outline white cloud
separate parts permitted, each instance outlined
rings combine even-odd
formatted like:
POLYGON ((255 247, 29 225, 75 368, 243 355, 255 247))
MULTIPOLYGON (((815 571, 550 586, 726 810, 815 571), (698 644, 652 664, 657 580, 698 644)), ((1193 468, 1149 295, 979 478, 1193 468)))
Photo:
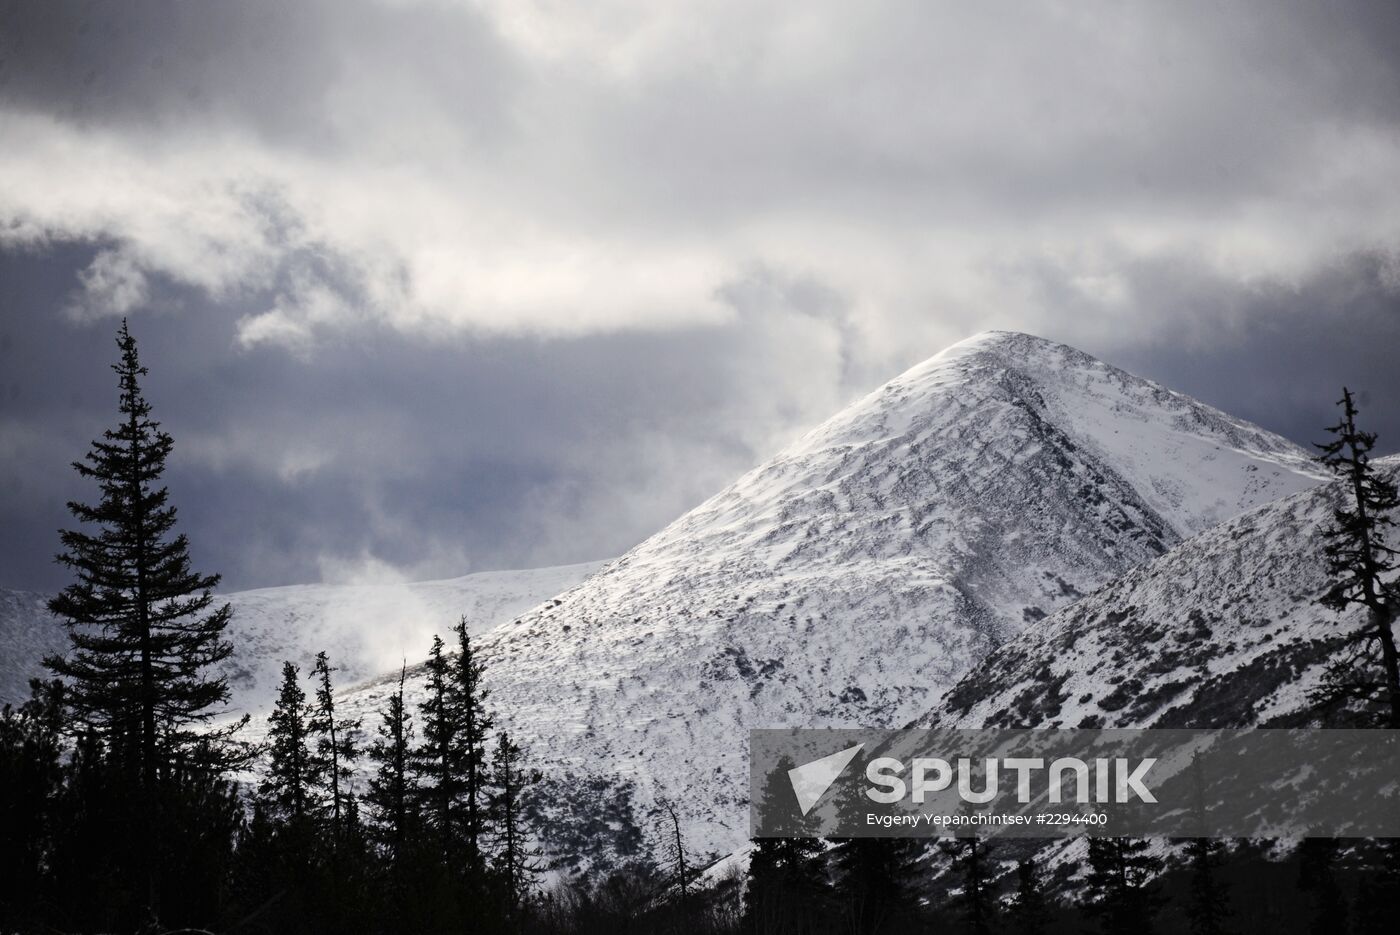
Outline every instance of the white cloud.
POLYGON ((304 355, 334 333, 373 322, 407 333, 576 335, 726 323, 734 312, 716 296, 756 265, 815 280, 846 297, 847 334, 877 370, 986 324, 1031 328, 1066 311, 1048 303, 1039 270, 1075 285, 1073 332, 1109 336, 1135 315, 1123 277, 1137 264, 1187 256, 1234 280, 1304 278, 1349 251, 1392 250, 1400 240, 1400 140, 1385 99, 1394 73, 1365 55, 1364 36, 1308 17, 1105 5, 536 3, 363 3, 305 8, 297 53, 239 41, 240 19, 206 59, 174 59, 158 87, 130 76, 108 119, 67 120, 61 108, 6 108, 0 131, 11 144, 0 158, 0 234, 9 244, 78 240, 108 245, 83 275, 74 307, 86 315, 137 311, 158 276, 245 308, 236 333, 241 346, 276 345, 304 355), (170 92, 187 84, 200 91, 197 109, 170 92), (283 82, 270 94, 263 73, 283 82))
POLYGON ((80 289, 68 309, 69 314, 76 319, 82 320, 108 316, 122 316, 145 304, 150 296, 147 279, 139 265, 126 253, 115 250, 102 250, 79 275, 80 289))

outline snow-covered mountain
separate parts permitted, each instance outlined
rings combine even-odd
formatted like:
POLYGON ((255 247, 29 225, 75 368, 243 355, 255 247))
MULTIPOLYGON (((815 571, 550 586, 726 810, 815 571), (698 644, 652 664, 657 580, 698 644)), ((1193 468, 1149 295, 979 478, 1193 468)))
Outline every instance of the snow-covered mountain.
MULTIPOLYGON (((1348 493, 1342 483, 1334 481, 1256 508, 1209 529, 1022 632, 970 670, 940 702, 915 722, 917 726, 964 728, 995 727, 1045 728, 1066 727, 1198 728, 1295 727, 1326 723, 1307 698, 1349 636, 1367 624, 1361 611, 1338 613, 1317 604, 1329 584, 1321 534, 1348 493)), ((1059 885, 1081 870, 1086 852, 1083 838, 1040 844, 1035 860, 1059 885)), ((1400 456, 1374 462, 1400 480, 1400 456)), ((1157 841, 1159 855, 1178 853, 1179 846, 1157 841)))
MULTIPOLYGON (((1316 603, 1328 585, 1322 535, 1347 493, 1342 483, 1333 482, 1255 509, 1208 530, 1022 633, 977 665, 921 722, 936 726, 1236 728, 1250 726, 1301 726, 1314 719, 1306 696, 1345 637, 1365 625, 1364 615, 1355 608, 1342 615, 1316 603)), ((1400 457, 1377 460, 1377 466, 1400 477, 1400 457)))
MULTIPOLYGON (((1320 482, 1304 451, 1277 436, 1062 345, 1022 334, 992 332, 958 343, 855 403, 575 588, 490 633, 481 644, 490 657, 495 710, 553 780, 541 797, 546 835, 563 851, 576 844, 625 852, 627 840, 606 840, 626 816, 644 826, 657 799, 669 797, 689 820, 690 843, 697 851, 730 853, 746 838, 747 729, 774 726, 897 726, 927 712, 970 667, 1025 627, 1224 519, 1320 482)), ((370 719, 392 683, 386 679, 346 698, 370 719)))
MULTIPOLYGON (((399 584, 341 585, 302 585, 232 592, 221 596, 233 605, 235 613, 228 633, 237 650, 227 667, 235 708, 255 711, 270 704, 283 660, 291 660, 307 667, 317 651, 327 650, 343 682, 354 682, 382 672, 404 653, 411 659, 422 658, 434 632, 445 633, 464 614, 475 633, 483 633, 578 583, 602 565, 597 562, 517 571, 484 572, 446 580, 399 584)), ((0 589, 0 703, 21 700, 28 695, 28 678, 41 674, 40 661, 47 653, 63 651, 67 645, 66 629, 46 611, 47 594, 0 589)))

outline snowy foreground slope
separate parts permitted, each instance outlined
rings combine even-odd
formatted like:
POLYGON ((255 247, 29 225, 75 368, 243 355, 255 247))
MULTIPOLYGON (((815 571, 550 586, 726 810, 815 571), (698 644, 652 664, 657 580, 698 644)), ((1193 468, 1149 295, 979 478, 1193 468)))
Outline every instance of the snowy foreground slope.
MULTIPOLYGON (((600 562, 517 571, 485 572, 446 580, 401 584, 345 585, 302 585, 242 591, 223 595, 235 611, 229 634, 237 653, 226 666, 237 710, 258 710, 270 706, 283 660, 291 660, 308 669, 316 651, 324 649, 342 670, 337 677, 347 683, 381 673, 404 653, 411 661, 424 656, 434 631, 446 634, 459 617, 465 614, 475 632, 484 632, 574 585, 601 566, 600 562)), ((28 678, 40 674, 40 661, 46 653, 63 651, 67 645, 66 629, 46 611, 47 594, 0 590, 0 703, 26 698, 28 678)))
MULTIPOLYGON (((1322 535, 1346 491, 1337 481, 1256 509, 1212 528, 1026 631, 981 662, 919 723, 944 727, 1123 727, 1214 728, 1303 726, 1313 720, 1306 696, 1345 637, 1366 625, 1358 609, 1340 615, 1316 603, 1328 585, 1322 535)), ((1400 477, 1400 459, 1386 458, 1375 463, 1400 477)))
MULTIPOLYGON (((1320 723, 1307 698, 1348 636, 1366 625, 1356 608, 1342 615, 1316 603, 1328 585, 1322 535, 1347 492, 1341 482, 1332 482, 1252 510, 1210 529, 1023 632, 970 670, 938 705, 916 720, 915 726, 966 728, 993 727, 1043 728, 1068 727, 1200 728, 1297 727, 1320 723)), ((1035 859, 1063 882, 1082 868, 1086 845, 1080 840, 1045 842, 1035 859)), ((1400 480, 1400 456, 1376 461, 1400 480)), ((728 862, 743 865, 748 852, 741 849, 728 862)), ((1177 850, 1159 841, 1159 854, 1177 850)))
MULTIPOLYGON (((646 827, 661 796, 676 801, 696 851, 726 853, 740 846, 746 834, 747 729, 771 726, 896 726, 924 714, 977 661, 1025 627, 1223 519, 1319 483, 1304 451, 1272 434, 1061 345, 1020 334, 995 332, 957 344, 855 403, 586 581, 484 638, 495 709, 552 780, 539 797, 547 842, 559 853, 600 850, 625 855, 629 841, 609 836, 624 818, 646 827)), ((347 704, 371 718, 392 684, 388 678, 346 697, 347 704)))

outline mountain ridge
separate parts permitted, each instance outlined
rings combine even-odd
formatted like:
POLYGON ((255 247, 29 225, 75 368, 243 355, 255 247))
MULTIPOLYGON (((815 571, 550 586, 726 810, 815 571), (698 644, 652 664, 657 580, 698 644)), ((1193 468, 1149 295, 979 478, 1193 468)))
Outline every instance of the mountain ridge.
MULTIPOLYGON (((925 712, 968 668, 1025 627, 1220 520, 1322 480, 1305 451, 1275 435, 1055 342, 1003 331, 960 342, 850 405, 582 583, 482 638, 498 718, 556 780, 557 801, 540 806, 559 853, 598 833, 598 813, 566 800, 570 785, 594 789, 615 816, 630 809, 643 825, 663 798, 676 803, 699 852, 726 853, 743 841, 747 784, 744 752, 747 728, 783 726, 897 726, 925 712)), ((382 683, 345 701, 358 714, 372 716, 389 684, 382 683)))

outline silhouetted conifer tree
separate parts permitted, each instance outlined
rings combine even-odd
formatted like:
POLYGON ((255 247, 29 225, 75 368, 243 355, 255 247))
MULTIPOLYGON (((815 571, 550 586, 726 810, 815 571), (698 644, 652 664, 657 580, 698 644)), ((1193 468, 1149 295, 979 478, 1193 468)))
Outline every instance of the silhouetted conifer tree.
POLYGON ((954 900, 954 906, 970 935, 988 935, 994 929, 996 904, 989 873, 988 846, 973 833, 944 844, 945 849, 951 854, 954 868, 961 881, 961 891, 954 900))
POLYGON ((1152 929, 1152 922, 1159 900, 1151 885, 1153 875, 1160 869, 1161 861, 1149 853, 1149 845, 1146 841, 1115 838, 1089 838, 1088 843, 1088 858, 1089 870, 1086 882, 1089 899, 1088 910, 1098 918, 1106 935, 1147 935, 1152 929))
MULTIPOLYGON (((825 847, 818 838, 807 836, 757 838, 753 843, 747 876, 742 929, 749 934, 802 935, 828 930, 831 894, 825 867, 825 847)), ((814 830, 815 824, 804 819, 788 776, 795 764, 784 756, 766 779, 759 808, 770 811, 767 825, 798 835, 814 830)))
POLYGON ((1312 912, 1307 930, 1314 935, 1334 935, 1346 932, 1348 927, 1347 903, 1336 875, 1338 844, 1337 840, 1321 838, 1307 838, 1299 847, 1300 864, 1298 885, 1300 890, 1309 894, 1312 901, 1312 912))
POLYGON ((334 840, 337 844, 345 831, 344 814, 354 772, 353 765, 360 755, 359 742, 360 719, 337 718, 330 675, 335 669, 329 665, 327 654, 323 651, 317 654, 312 675, 317 681, 315 701, 311 708, 307 728, 315 740, 311 771, 319 780, 324 798, 329 802, 334 840))
POLYGON ((1191 839, 1186 848, 1186 852, 1190 874, 1190 890, 1186 908, 1193 935, 1224 935, 1228 932, 1227 923, 1230 913, 1228 894, 1220 878, 1220 869, 1224 862, 1225 848, 1221 841, 1203 837, 1191 839))
POLYGON ((310 735, 308 721, 312 713, 299 682, 299 670, 293 663, 285 661, 282 672, 283 676, 275 706, 268 719, 268 740, 269 754, 267 770, 258 790, 271 817, 291 823, 303 823, 313 816, 320 804, 316 789, 320 781, 315 760, 309 747, 310 735))
POLYGON ((1343 480, 1348 505, 1334 511, 1334 522, 1326 532, 1326 552, 1332 583, 1320 602, 1338 612, 1356 604, 1365 608, 1369 624, 1357 635, 1356 656, 1332 667, 1325 682, 1313 698, 1321 705, 1335 706, 1354 700, 1365 702, 1379 699, 1387 712, 1381 722, 1392 728, 1400 728, 1400 665, 1393 628, 1398 602, 1393 585, 1385 580, 1395 568, 1396 551, 1386 543, 1388 531, 1396 525, 1390 515, 1400 504, 1395 482, 1372 466, 1369 457, 1377 436, 1356 427, 1357 410, 1351 392, 1344 388, 1341 420, 1328 429, 1336 438, 1318 446, 1322 452, 1319 460, 1343 480))
POLYGON ((834 870, 835 897, 847 921, 847 930, 862 935, 902 931, 911 926, 911 921, 920 910, 913 883, 918 871, 918 863, 923 850, 922 842, 908 837, 836 839, 830 855, 834 870))
POLYGON ((490 692, 481 682, 486 667, 473 648, 464 616, 455 627, 459 651, 452 667, 452 712, 460 727, 455 738, 458 749, 453 758, 463 771, 461 786, 463 800, 461 833, 465 845, 468 868, 477 873, 481 868, 481 846, 485 831, 487 807, 487 739, 494 722, 484 706, 490 692))
POLYGON ((68 654, 50 656, 44 663, 68 684, 68 700, 77 718, 100 732, 108 764, 133 776, 135 788, 126 809, 131 821, 123 835, 139 842, 134 874, 144 880, 144 914, 153 919, 161 912, 158 885, 161 860, 173 859, 164 796, 175 787, 165 781, 176 758, 197 753, 208 762, 196 765, 216 773, 229 765, 237 751, 222 742, 237 726, 220 731, 198 728, 220 713, 229 691, 215 667, 234 651, 223 635, 231 614, 228 604, 216 606, 212 591, 220 578, 192 571, 186 537, 175 534, 176 512, 160 482, 174 442, 153 418, 139 382, 148 371, 139 361, 137 346, 124 319, 117 335, 120 422, 92 445, 84 460, 73 465, 80 476, 96 481, 100 496, 95 506, 71 501, 67 507, 84 529, 62 531, 58 561, 72 569, 77 579, 48 604, 67 626, 71 645, 68 654))
POLYGON ((660 831, 664 869, 676 894, 676 903, 683 917, 688 918, 691 910, 691 891, 694 885, 695 865, 686 845, 678 810, 673 802, 664 799, 659 803, 660 815, 660 831))
POLYGON ((499 880, 506 919, 517 920, 526 901, 540 867, 537 851, 530 844, 522 797, 528 787, 539 779, 539 774, 529 770, 524 766, 522 750, 502 731, 494 750, 491 777, 495 792, 489 800, 496 847, 493 865, 499 880))
POLYGON ((402 667, 396 691, 389 696, 381 713, 381 723, 377 731, 378 737, 368 750, 369 759, 376 765, 365 799, 371 809, 373 833, 388 850, 390 861, 397 859, 403 852, 415 825, 414 819, 417 793, 412 771, 413 725, 405 703, 406 667, 402 667))
POLYGON ((444 643, 438 635, 434 637, 426 667, 425 699, 420 703, 422 743, 413 750, 411 764, 421 805, 421 818, 435 836, 443 867, 450 877, 458 870, 456 840, 459 801, 463 785, 464 770, 461 726, 451 661, 444 653, 444 643))
POLYGON ((1049 907, 1034 862, 1024 858, 1017 863, 1017 888, 1010 904, 1009 915, 1012 930, 1019 935, 1043 935, 1050 921, 1049 907))

